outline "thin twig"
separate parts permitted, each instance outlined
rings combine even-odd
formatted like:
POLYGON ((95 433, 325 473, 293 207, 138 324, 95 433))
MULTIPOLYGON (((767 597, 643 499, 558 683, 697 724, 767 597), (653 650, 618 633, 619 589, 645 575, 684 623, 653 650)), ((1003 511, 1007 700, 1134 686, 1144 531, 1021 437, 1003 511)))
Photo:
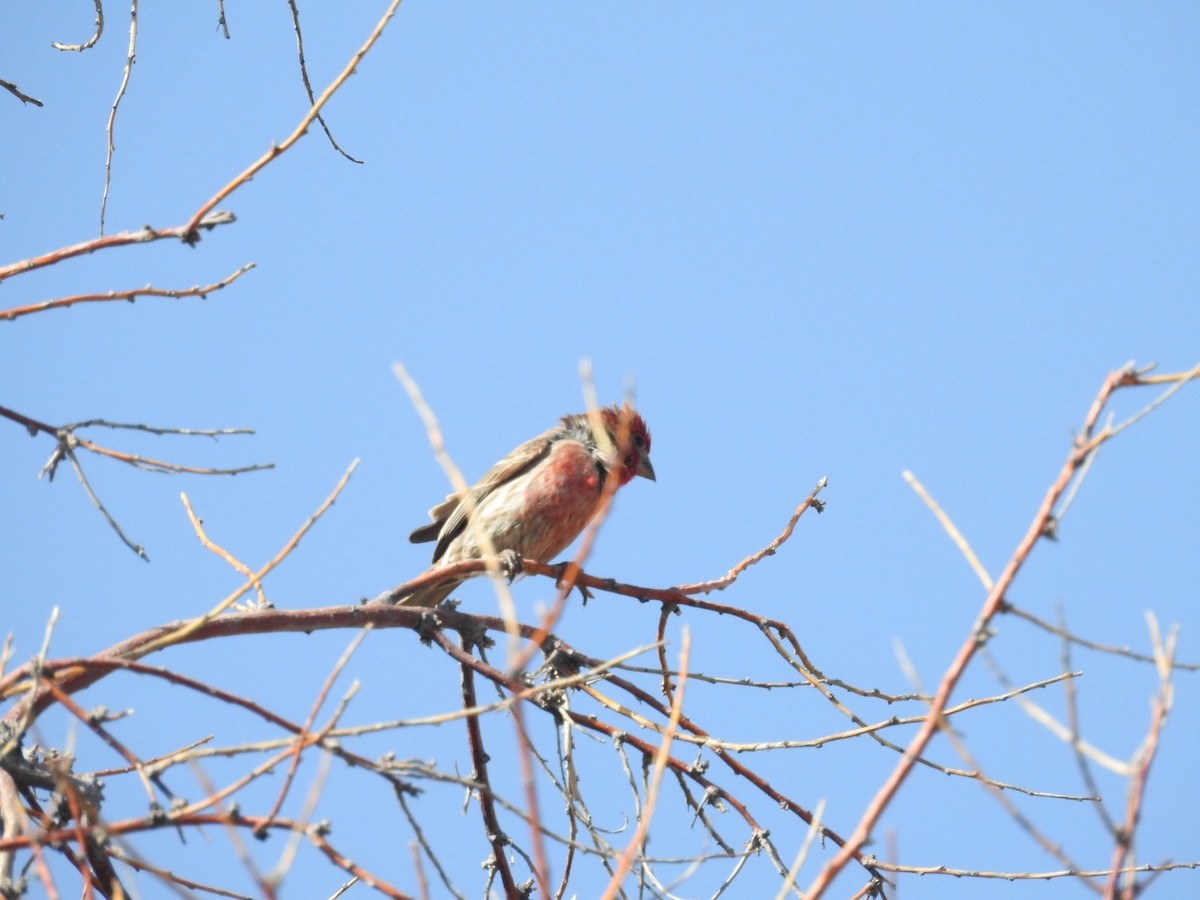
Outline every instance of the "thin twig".
POLYGON ((780 546, 788 540, 800 518, 808 508, 815 508, 819 514, 826 505, 816 498, 828 484, 828 478, 822 477, 806 498, 800 503, 782 532, 765 547, 745 558, 720 578, 706 582, 679 586, 677 589, 684 594, 693 595, 700 593, 706 594, 726 589, 747 569, 776 552, 780 546))
MULTIPOLYGON (((399 7, 401 0, 391 0, 383 15, 367 39, 338 75, 315 101, 292 133, 279 144, 274 145, 241 173, 221 188, 197 210, 189 224, 192 229, 200 225, 206 216, 226 197, 248 181, 263 168, 287 150, 303 136, 329 100, 356 69, 359 63, 380 37, 384 29, 399 7)), ((199 235, 193 231, 184 240, 198 239, 199 235)))
MULTIPOLYGON (((300 23, 298 6, 295 0, 288 0, 293 20, 293 26, 296 37, 297 50, 302 80, 310 105, 315 103, 315 97, 309 80, 304 52, 302 33, 300 23)), ((334 149, 353 163, 362 164, 363 160, 354 157, 344 150, 334 138, 323 116, 319 113, 316 118, 334 149)))
POLYGON ((993 580, 965 538, 951 519, 910 470, 903 470, 902 477, 933 513, 949 537, 959 550, 985 589, 990 590, 993 585, 993 580))
POLYGON ((106 126, 107 146, 105 165, 105 172, 100 213, 100 234, 104 235, 105 218, 112 173, 112 163, 115 150, 114 137, 114 128, 117 112, 128 86, 136 55, 138 10, 138 0, 131 0, 131 12, 128 50, 121 83, 114 99, 106 126))
MULTIPOLYGON (((473 520, 475 498, 470 491, 468 483, 448 451, 435 413, 426 401, 418 384, 402 363, 396 361, 393 365, 393 374, 402 385, 419 417, 425 426, 430 447, 436 460, 450 482, 453 491, 466 505, 465 513, 468 524, 473 520)), ((485 528, 472 530, 472 537, 478 542, 483 553, 482 559, 496 592, 501 615, 515 626, 517 620, 516 609, 491 536, 485 528)), ((434 566, 427 573, 443 571, 443 567, 434 566)), ((510 640, 516 640, 515 631, 510 631, 510 640)))
MULTIPOLYGON (((299 767, 304 748, 319 741, 324 735, 318 734, 315 741, 310 738, 310 733, 318 715, 333 685, 373 626, 368 622, 355 636, 329 672, 314 701, 300 733, 296 736, 291 764, 273 806, 267 816, 268 821, 273 820, 282 808, 299 767)), ((258 832, 258 837, 266 833, 264 829, 258 832)))
POLYGON ((198 239, 197 228, 208 230, 236 221, 236 216, 230 211, 213 210, 197 221, 189 221, 186 225, 160 229, 147 226, 135 231, 122 232, 96 238, 49 252, 39 256, 0 267, 0 283, 15 275, 57 264, 63 260, 119 246, 148 243, 170 238, 183 239, 187 238, 198 239))
POLYGON ((203 468, 182 465, 126 453, 101 446, 78 436, 76 431, 88 427, 107 427, 113 429, 139 430, 159 435, 204 436, 216 438, 223 435, 254 434, 250 429, 232 429, 210 430, 163 428, 140 424, 116 423, 100 419, 95 419, 63 426, 55 426, 4 407, 0 407, 0 418, 6 418, 24 427, 30 435, 45 434, 55 438, 55 448, 38 475, 53 482, 59 463, 69 459, 88 496, 123 542, 142 558, 149 560, 144 548, 130 540, 96 494, 85 474, 75 452, 78 447, 146 471, 169 474, 184 473, 206 475, 234 475, 273 468, 275 464, 258 464, 229 468, 203 468))
POLYGON ((38 107, 44 107, 43 102, 22 92, 15 83, 0 79, 0 87, 8 91, 20 100, 24 104, 31 104, 38 107))
POLYGON ((160 436, 170 435, 211 437, 218 438, 223 436, 244 435, 255 435, 255 430, 247 428, 202 429, 153 426, 140 423, 122 423, 101 419, 89 419, 63 426, 61 430, 69 430, 73 431, 90 427, 104 427, 114 430, 137 430, 160 436))
POLYGON ((669 718, 653 760, 652 771, 642 810, 635 833, 618 861, 616 870, 610 879, 603 896, 604 900, 612 900, 621 889, 621 883, 632 865, 634 859, 642 850, 659 796, 663 776, 669 759, 672 740, 679 726, 686 684, 691 642, 689 630, 685 627, 681 630, 681 645, 679 661, 679 677, 675 690, 669 718))
POLYGON ((792 866, 789 869, 785 879, 776 895, 776 900, 783 900, 789 891, 796 887, 796 879, 807 858, 814 840, 819 833, 819 824, 823 816, 826 801, 822 799, 817 804, 813 812, 813 821, 806 831, 805 835, 792 866))
MULTIPOLYGON (((1127 646, 1123 647, 1105 644, 1086 639, 1056 626, 1013 604, 1006 602, 1004 612, 1025 620, 1047 632, 1073 644, 1099 652, 1124 657, 1137 662, 1158 663, 1153 655, 1137 652, 1127 646)), ((1175 670, 1192 672, 1200 671, 1200 663, 1173 662, 1172 666, 1175 670)))
MULTIPOLYGON (((507 897, 517 896, 517 885, 507 861, 505 850, 511 842, 500 826, 496 813, 488 775, 488 755, 484 747, 481 728, 477 717, 466 719, 468 741, 473 766, 472 778, 482 784, 483 788, 478 793, 478 800, 488 842, 491 846, 490 864, 500 877, 507 897)), ((463 659, 460 663, 461 675, 461 695, 463 708, 472 708, 478 705, 474 682, 474 667, 463 659)), ((434 639, 449 653, 451 647, 439 630, 434 639)), ((466 644, 461 655, 467 655, 466 644)))
POLYGON ((138 659, 148 654, 186 640, 191 635, 225 611, 273 570, 292 552, 306 533, 334 503, 358 465, 359 460, 355 459, 320 506, 301 526, 278 553, 265 566, 255 573, 239 588, 225 598, 208 612, 149 642, 128 658, 138 659))
POLYGON ((1095 425, 1114 392, 1120 388, 1138 383, 1136 371, 1129 367, 1109 373, 1085 417, 1082 435, 1071 449, 1056 478, 1048 490, 1028 529, 983 604, 977 619, 952 662, 944 673, 925 720, 891 773, 871 800, 850 837, 820 871, 806 893, 809 900, 818 900, 829 887, 834 878, 861 849, 870 836, 876 824, 940 726, 942 716, 950 697, 980 645, 980 638, 1002 606, 1005 596, 1039 539, 1044 537, 1059 499, 1090 453, 1110 436, 1106 433, 1093 437, 1095 425))
MULTIPOLYGON (((248 567, 229 552, 211 540, 207 535, 200 519, 194 512, 187 494, 181 492, 180 497, 188 517, 198 538, 204 547, 219 556, 245 578, 254 579, 254 574, 248 567)), ((257 608, 262 609, 270 606, 260 581, 256 581, 254 587, 258 597, 257 608)))
POLYGON ((84 43, 73 44, 63 43, 55 41, 50 43, 53 48, 62 51, 74 51, 79 52, 89 49, 95 45, 101 36, 104 25, 104 20, 102 0, 94 0, 96 14, 95 29, 92 35, 84 43))
POLYGON ((134 302, 140 297, 160 297, 178 299, 188 297, 198 297, 205 300, 208 294, 222 289, 247 272, 255 267, 255 263, 248 263, 224 279, 204 286, 197 285, 190 288, 180 289, 161 289, 150 286, 122 291, 110 291, 102 293, 79 294, 0 311, 0 320, 14 320, 23 316, 52 309, 67 308, 78 303, 122 301, 134 302))
POLYGON ((131 540, 105 506, 93 489, 71 447, 67 445, 61 454, 69 460, 86 494, 124 544, 132 550, 145 561, 149 563, 149 558, 143 546, 131 540))
MULTIPOLYGON (((1151 720, 1144 742, 1132 761, 1133 774, 1129 786, 1125 818, 1121 826, 1114 835, 1115 843, 1111 865, 1112 873, 1109 878, 1104 895, 1107 900, 1117 897, 1119 870, 1124 867, 1133 867, 1134 838, 1146 792, 1149 775, 1159 745, 1161 734, 1173 703, 1174 692, 1171 680, 1171 664, 1175 649, 1177 632, 1173 629, 1164 640, 1154 613, 1147 613, 1147 621, 1156 658, 1158 662, 1159 690, 1153 702, 1151 720)), ((1138 895, 1135 876, 1130 872, 1125 890, 1120 893, 1123 900, 1131 900, 1138 895)))
MULTIPOLYGON (((1078 700, 1078 688, 1073 679, 1063 683, 1064 702, 1071 750, 1085 788, 1092 796, 1101 797, 1101 791, 1094 777, 1084 749, 1085 742, 1082 737, 1078 700)), ((1096 813, 1106 831, 1113 833, 1114 825, 1103 802, 1099 802, 1094 805, 1096 813)), ((1060 642, 1060 659, 1063 666, 1068 667, 1072 666, 1071 642, 1063 638, 1060 642)), ((1058 613, 1061 626, 1066 630, 1065 615, 1060 606, 1058 613)), ((997 669, 995 660, 989 656, 989 662, 997 669)))

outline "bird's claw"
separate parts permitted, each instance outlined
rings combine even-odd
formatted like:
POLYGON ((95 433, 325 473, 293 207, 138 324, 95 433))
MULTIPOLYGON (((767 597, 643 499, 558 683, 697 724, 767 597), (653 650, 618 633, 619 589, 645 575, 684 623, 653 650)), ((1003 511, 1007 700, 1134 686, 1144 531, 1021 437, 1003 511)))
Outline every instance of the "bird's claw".
MULTIPOLYGON (((557 565, 558 572, 555 577, 556 586, 561 589, 565 581, 566 574, 571 564, 570 562, 564 562, 557 565)), ((585 605, 594 596, 588 588, 578 581, 577 576, 572 587, 578 590, 585 605)), ((577 574, 583 574, 580 569, 577 574)))
POLYGON ((498 554, 499 567, 510 585, 523 572, 523 560, 519 554, 513 549, 505 549, 498 554))

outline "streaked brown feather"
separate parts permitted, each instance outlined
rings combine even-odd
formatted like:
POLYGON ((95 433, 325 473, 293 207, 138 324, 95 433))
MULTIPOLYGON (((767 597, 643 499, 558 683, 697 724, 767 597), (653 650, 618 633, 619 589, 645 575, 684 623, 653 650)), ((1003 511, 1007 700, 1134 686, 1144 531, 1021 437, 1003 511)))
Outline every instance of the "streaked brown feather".
POLYGON ((520 475, 543 459, 549 451, 552 443, 562 430, 559 425, 519 446, 489 470, 468 492, 467 497, 461 500, 455 493, 429 511, 433 522, 413 531, 409 539, 413 544, 437 540, 432 559, 434 564, 443 556, 451 542, 465 529, 468 521, 468 510, 475 509, 484 498, 499 486, 520 475))

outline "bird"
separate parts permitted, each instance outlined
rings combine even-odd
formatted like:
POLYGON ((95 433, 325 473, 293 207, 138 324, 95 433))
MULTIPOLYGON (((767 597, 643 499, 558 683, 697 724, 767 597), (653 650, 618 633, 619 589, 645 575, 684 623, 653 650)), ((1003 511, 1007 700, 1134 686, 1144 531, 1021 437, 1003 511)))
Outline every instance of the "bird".
MULTIPOLYGON (((639 477, 657 481, 650 459, 651 437, 642 416, 627 404, 597 409, 595 429, 587 412, 563 416, 557 425, 519 446, 494 465, 466 494, 452 494, 428 512, 432 522, 413 531, 408 539, 415 544, 436 541, 430 571, 484 556, 489 550, 506 557, 548 562, 571 544, 591 521, 598 508, 608 478, 616 478, 616 489, 639 477)), ((468 576, 459 577, 424 587, 396 602, 399 606, 438 607, 468 576)))

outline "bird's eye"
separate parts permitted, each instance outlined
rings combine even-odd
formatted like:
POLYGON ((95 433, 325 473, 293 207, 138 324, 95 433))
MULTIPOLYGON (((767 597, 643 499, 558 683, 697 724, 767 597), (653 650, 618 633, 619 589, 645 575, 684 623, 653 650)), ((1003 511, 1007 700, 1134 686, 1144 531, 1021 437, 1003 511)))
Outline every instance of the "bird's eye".
POLYGON ((633 436, 633 442, 636 448, 640 449, 644 447, 645 443, 645 439, 642 435, 638 434, 633 436))

